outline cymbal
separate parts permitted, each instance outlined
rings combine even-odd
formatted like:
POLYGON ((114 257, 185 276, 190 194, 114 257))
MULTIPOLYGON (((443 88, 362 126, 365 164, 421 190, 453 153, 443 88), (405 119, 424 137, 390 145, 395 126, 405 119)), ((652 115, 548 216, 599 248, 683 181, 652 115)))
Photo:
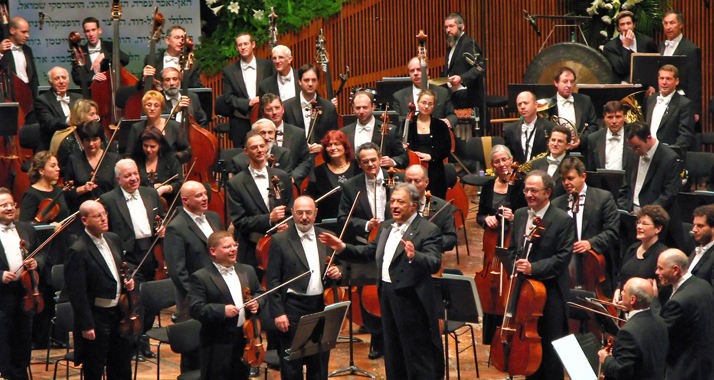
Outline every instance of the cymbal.
POLYGON ((447 77, 440 77, 438 78, 430 78, 429 80, 429 84, 432 84, 437 86, 441 86, 446 84, 449 83, 449 78, 447 77))
POLYGON ((544 98, 536 100, 537 112, 542 112, 547 110, 553 107, 557 104, 556 98, 554 97, 552 98, 544 98))

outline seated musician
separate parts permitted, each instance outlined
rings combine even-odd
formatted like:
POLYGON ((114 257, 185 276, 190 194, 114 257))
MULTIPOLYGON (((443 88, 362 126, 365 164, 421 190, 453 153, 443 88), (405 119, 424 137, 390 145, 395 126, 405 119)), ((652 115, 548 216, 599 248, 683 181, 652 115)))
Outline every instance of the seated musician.
POLYGON ((16 222, 16 204, 9 189, 0 186, 0 241, 2 252, 0 256, 0 275, 2 280, 0 284, 0 302, 3 306, 0 310, 0 340, 0 373, 7 379, 29 380, 28 371, 31 360, 32 333, 33 317, 25 312, 23 299, 25 295, 25 290, 20 280, 23 273, 22 267, 44 273, 43 269, 47 266, 47 258, 44 251, 25 261, 19 244, 23 239, 27 244, 26 248, 31 252, 39 245, 33 227, 30 223, 16 222))
POLYGON ((71 108, 82 96, 68 91, 69 83, 69 77, 66 69, 58 66, 51 69, 48 74, 49 82, 51 90, 44 93, 36 98, 33 105, 37 120, 40 125, 40 140, 38 143, 38 150, 46 150, 50 148, 51 141, 54 133, 70 126, 70 114, 71 108))
POLYGON ((510 150, 516 162, 522 164, 527 162, 548 150, 548 137, 555 124, 549 120, 540 117, 537 112, 536 97, 532 92, 526 91, 520 93, 517 97, 516 101, 521 120, 504 125, 504 138, 505 144, 510 150))
POLYGON ((553 179, 555 183, 555 187, 551 195, 551 200, 559 196, 565 194, 563 183, 559 167, 563 160, 569 157, 568 148, 571 141, 571 130, 567 127, 563 125, 557 125, 552 128, 548 142, 548 155, 533 161, 532 166, 533 170, 542 170, 547 172, 553 179))
POLYGON ((8 69, 17 75, 20 80, 29 85, 33 98, 37 97, 38 93, 39 79, 33 56, 32 48, 26 44, 27 40, 30 36, 29 31, 29 25, 27 21, 20 17, 12 17, 7 25, 9 34, 4 37, 5 38, 0 44, 0 71, 9 72, 8 69))
POLYGON ((624 290, 622 294, 622 303, 626 308, 628 315, 628 322, 618 331, 613 344, 611 352, 603 349, 598 352, 599 360, 602 365, 601 371, 605 379, 619 380, 632 379, 664 379, 665 366, 667 354, 668 338, 668 332, 667 327, 661 317, 650 309, 650 305, 654 299, 655 291, 650 281, 636 277, 629 280, 624 286, 624 290))
POLYGON ((404 182, 415 186, 419 193, 420 198, 417 211, 422 216, 437 226, 441 230, 442 236, 441 235, 443 252, 452 251, 456 246, 457 242, 457 238, 452 209, 452 206, 447 206, 446 200, 432 195, 430 199, 426 199, 426 190, 430 181, 428 175, 428 171, 424 166, 416 164, 408 167, 403 176, 404 182))
MULTIPOLYGON (((255 122, 252 126, 252 132, 260 135, 265 139, 267 149, 266 156, 266 161, 269 166, 273 168, 280 169, 290 175, 292 171, 293 167, 290 151, 284 148, 275 145, 276 129, 275 124, 269 120, 264 118, 255 122)), ((248 156, 245 151, 233 157, 231 161, 234 175, 249 168, 250 161, 248 156)))
MULTIPOLYGON (((197 93, 189 92, 185 95, 181 94, 182 84, 179 71, 173 67, 166 67, 161 73, 163 92, 166 98, 166 103, 162 112, 165 114, 171 114, 173 108, 178 105, 183 108, 188 108, 188 113, 192 116, 198 125, 205 129, 208 127, 208 117, 202 108, 197 93)), ((182 122, 185 110, 181 109, 175 115, 175 121, 182 122)))
POLYGON ((278 95, 281 101, 285 101, 298 95, 301 89, 299 84, 297 71, 291 67, 293 59, 291 50, 286 46, 282 45, 278 45, 272 49, 272 61, 276 70, 274 74, 264 79, 259 83, 258 92, 260 98, 269 93, 278 95))
POLYGON ((626 142, 624 126, 626 120, 625 115, 626 113, 625 108, 620 101, 610 101, 604 105, 604 120, 607 128, 603 128, 593 133, 588 136, 588 156, 587 165, 589 171, 596 171, 597 169, 622 170, 626 168, 629 161, 635 158, 634 152, 626 142))
POLYGON ((664 65, 659 69, 658 78, 659 91, 646 99, 644 113, 648 125, 650 125, 652 135, 656 136, 657 140, 671 146, 677 146, 685 150, 694 149, 695 124, 694 113, 695 106, 689 98, 679 94, 676 90, 679 80, 679 70, 673 65, 664 65))
MULTIPOLYGON (((56 155, 60 168, 64 171, 70 156, 75 153, 82 152, 83 144, 76 129, 86 122, 96 121, 101 120, 97 113, 97 104, 93 101, 89 99, 79 99, 72 107, 69 123, 70 127, 55 132, 51 140, 49 151, 56 155)), ((102 128, 101 137, 100 145, 106 145, 108 140, 102 128)))
MULTIPOLYGON (((619 250, 614 250, 618 243, 620 220, 615 200, 610 192, 586 185, 585 165, 576 157, 567 157, 562 161, 558 170, 566 193, 554 199, 551 203, 556 207, 566 212, 575 220, 577 238, 573 248, 574 255, 585 255, 591 250, 600 255, 604 256, 606 264, 605 273, 606 281, 601 285, 607 297, 611 295, 614 275, 619 272, 619 250), (574 213, 572 209, 574 195, 578 197, 578 212, 574 213)), ((588 271, 601 269, 599 268, 584 268, 588 271)))
MULTIPOLYGON (((270 315, 279 331, 279 352, 283 353, 292 345, 300 318, 305 315, 323 311, 325 306, 323 293, 332 282, 341 279, 344 267, 335 265, 329 267, 325 264, 328 247, 317 238, 328 231, 314 226, 317 208, 313 199, 308 196, 301 196, 296 198, 292 208, 293 221, 286 223, 287 229, 274 235, 271 239, 268 266, 266 273, 266 286, 268 290, 275 288, 281 284, 310 270, 312 274, 301 279, 272 293, 270 297, 270 315), (322 276, 326 276, 325 282, 322 276)), ((303 366, 306 366, 306 379, 327 379, 330 352, 326 350, 321 357, 316 354, 296 360, 285 360, 285 354, 280 355, 280 371, 281 379, 292 380, 303 380, 303 366)))
POLYGON ((148 128, 155 128, 159 130, 164 137, 170 149, 166 154, 175 154, 181 165, 186 163, 192 158, 192 152, 183 128, 179 123, 173 120, 167 120, 161 117, 161 113, 166 103, 166 99, 163 94, 157 91, 152 90, 146 92, 142 99, 143 109, 148 119, 134 123, 131 128, 128 139, 127 157, 134 154, 133 150, 137 147, 137 142, 141 133, 148 128))
POLYGON ((382 148, 380 166, 388 168, 393 167, 404 169, 409 165, 409 157, 401 142, 402 137, 398 132, 398 128, 390 124, 387 132, 383 137, 381 131, 383 121, 374 117, 372 113, 375 109, 373 95, 365 91, 358 91, 353 98, 353 110, 357 118, 356 122, 346 126, 341 131, 346 134, 353 147, 358 147, 367 142, 372 142, 382 148))
POLYGON ((247 320, 267 303, 264 299, 247 302, 244 291, 248 289, 252 297, 264 292, 253 268, 249 265, 237 262, 238 245, 228 231, 216 231, 209 236, 207 243, 211 257, 212 263, 198 270, 191 275, 188 295, 190 315, 201 323, 200 344, 201 366, 201 379, 230 380, 234 379, 249 380, 250 367, 242 361, 246 344, 243 328, 247 320))
MULTIPOLYGON (((88 86, 94 81, 105 81, 109 79, 106 74, 109 70, 112 62, 113 52, 113 41, 102 41, 100 37, 102 33, 102 29, 97 18, 91 16, 85 18, 82 22, 83 31, 88 43, 80 46, 85 56, 85 64, 82 68, 85 72, 87 83, 88 86)), ((71 74, 73 81, 76 85, 81 86, 81 75, 79 70, 73 66, 71 74)), ((129 55, 120 50, 120 62, 123 67, 129 64, 130 59, 129 55)))
POLYGON ((694 276, 704 279, 714 286, 714 251, 712 248, 714 245, 714 235, 711 228, 714 227, 714 205, 705 205, 697 207, 694 211, 693 228, 692 230, 694 239, 697 244, 695 251, 690 254, 689 267, 689 272, 694 276))
POLYGON ((449 78, 448 87, 451 91, 451 99, 456 109, 471 108, 477 107, 481 109, 484 95, 483 80, 484 71, 475 64, 469 62, 467 55, 478 61, 482 52, 481 47, 469 36, 465 32, 465 24, 463 16, 458 13, 451 13, 444 18, 444 31, 448 47, 446 53, 446 62, 442 75, 449 78))
POLYGON ((606 43, 603 49, 603 53, 611 64, 616 78, 616 83, 621 83, 626 84, 631 82, 631 61, 632 53, 657 53, 657 46, 651 38, 635 31, 637 19, 631 11, 624 10, 620 12, 614 21, 616 25, 619 35, 606 43))
POLYGON ((289 150, 293 164, 292 176, 295 184, 300 186, 314 168, 314 164, 309 149, 304 131, 302 129, 283 121, 283 118, 285 110, 283 106, 282 101, 278 96, 272 93, 267 93, 261 97, 261 108, 264 117, 269 119, 276 125, 276 130, 275 145, 289 150))
MULTIPOLYGON (((186 31, 182 26, 174 25, 167 30, 165 41, 168 47, 164 50, 160 49, 157 55, 153 67, 149 62, 149 55, 145 56, 143 73, 144 77, 149 76, 157 76, 161 74, 165 68, 171 67, 178 70, 179 68, 179 61, 180 55, 185 44, 186 31)), ((202 71, 198 61, 194 61, 193 65, 189 71, 184 76, 188 81, 188 88, 203 88, 204 86, 201 82, 201 77, 202 71)), ((143 89, 144 81, 141 80, 137 82, 137 89, 143 89)))
POLYGON ((168 149, 165 140, 157 128, 150 128, 145 130, 139 135, 138 145, 134 147, 132 156, 131 158, 136 162, 139 172, 141 186, 154 188, 170 205, 184 180, 184 176, 183 169, 175 155, 171 155, 166 153, 168 149))
MULTIPOLYGON (((357 171, 358 163, 354 159, 354 152, 347 136, 340 130, 330 131, 323 137, 322 144, 324 148, 321 154, 325 162, 314 168, 314 177, 308 184, 306 194, 315 199, 319 198, 338 186, 341 186, 354 177, 357 171)), ((320 206, 318 210, 317 221, 321 221, 324 219, 337 218, 341 196, 341 192, 337 192, 320 201, 320 206)))

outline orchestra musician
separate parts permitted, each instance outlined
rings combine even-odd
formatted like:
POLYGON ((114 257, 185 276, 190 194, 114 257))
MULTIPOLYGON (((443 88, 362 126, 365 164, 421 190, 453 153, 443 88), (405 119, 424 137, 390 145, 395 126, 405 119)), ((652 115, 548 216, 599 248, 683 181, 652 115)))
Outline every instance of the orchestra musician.
POLYGON ((236 49, 239 53, 240 59, 223 69, 223 93, 226 103, 234 109, 234 114, 229 117, 230 127, 230 137, 235 147, 243 147, 246 136, 250 129, 251 108, 260 102, 258 95, 258 84, 264 79, 275 73, 275 68, 270 61, 255 56, 253 52, 256 45, 251 34, 241 32, 236 39, 236 49))
POLYGON ((644 113, 652 135, 657 137, 657 140, 671 146, 678 146, 685 150, 693 149, 695 141, 694 136, 695 132, 694 105, 688 98, 679 94, 676 90, 679 80, 679 71, 674 65, 664 65, 658 71, 658 83, 659 91, 652 96, 647 98, 644 113))
POLYGON ((67 70, 61 67, 57 66, 49 71, 48 76, 51 89, 36 97, 34 101, 34 110, 37 120, 40 125, 40 140, 38 146, 40 150, 46 150, 50 148, 52 138, 55 132, 70 127, 70 123, 71 109, 76 102, 81 99, 81 95, 68 92, 69 82, 69 76, 67 70))
MULTIPOLYGON (((274 161, 271 167, 285 171, 289 176, 292 172, 293 164, 291 157, 290 151, 284 148, 275 145, 276 129, 275 125, 271 120, 263 118, 252 124, 251 131, 262 136, 266 143, 267 152, 265 157, 273 155, 274 161)), ((238 154, 231 159, 234 174, 247 170, 250 164, 250 160, 245 151, 238 154)))
POLYGON ((138 142, 141 146, 136 146, 133 150, 131 158, 137 165, 141 182, 141 186, 153 188, 170 204, 173 200, 184 180, 184 174, 183 169, 175 155, 167 154, 168 147, 165 144, 164 139, 160 132, 155 128, 148 128, 141 132, 138 142))
POLYGON ((417 212, 422 216, 437 226, 441 230, 442 236, 442 244, 443 252, 451 251, 456 247, 457 241, 456 230, 451 206, 449 206, 437 215, 434 215, 445 206, 447 202, 441 198, 433 196, 428 201, 426 198, 426 189, 430 181, 428 175, 428 170, 421 165, 416 164, 408 167, 404 174, 404 182, 414 185, 418 190, 420 198, 417 212), (428 212, 426 209, 427 205, 429 208, 428 212))
POLYGON ((381 225, 376 238, 366 246, 348 245, 333 235, 325 233, 320 235, 320 241, 339 253, 342 260, 360 262, 375 262, 380 278, 378 283, 380 306, 384 336, 386 379, 431 379, 444 378, 444 355, 438 320, 438 313, 432 275, 438 272, 441 265, 442 248, 439 228, 418 214, 419 192, 413 185, 400 183, 391 194, 390 207, 394 219, 386 221, 381 225))
POLYGON ((132 379, 131 360, 131 339, 123 337, 119 334, 119 324, 122 314, 118 304, 121 294, 125 291, 133 291, 135 287, 134 279, 122 281, 118 270, 122 264, 122 244, 121 237, 114 233, 108 231, 108 217, 103 205, 90 199, 80 206, 80 213, 86 232, 80 232, 68 251, 68 256, 64 269, 66 291, 74 313, 74 330, 75 364, 82 364, 84 377, 89 380, 101 380, 106 365, 106 378, 128 380, 132 379))
MULTIPOLYGON (((330 131, 323 137, 322 144, 324 149, 321 153, 325 162, 314 168, 314 178, 309 181, 306 193, 315 199, 319 198, 338 186, 342 187, 347 181, 354 177, 358 169, 358 164, 354 157, 354 152, 347 136, 342 129, 330 131)), ((341 197, 341 193, 337 192, 321 200, 316 219, 318 221, 325 219, 337 218, 341 197)))
POLYGON ((522 164, 529 161, 534 157, 548 150, 548 137, 555 124, 549 120, 540 117, 537 112, 536 97, 532 92, 526 91, 521 93, 517 96, 516 101, 521 120, 504 125, 504 138, 505 144, 510 150, 515 161, 522 164))
POLYGON ((626 120, 625 115, 625 109, 623 105, 620 101, 614 100, 606 103, 604 107, 604 120, 607 128, 602 128, 596 132, 592 133, 588 136, 588 158, 586 162, 589 171, 597 171, 595 169, 624 170, 630 160, 635 159, 634 153, 626 142, 624 126, 626 120))
POLYGON ((566 193, 563 186, 563 182, 559 168, 563 160, 570 157, 568 150, 569 146, 572 142, 570 129, 563 125, 557 125, 552 128, 548 142, 548 148, 549 154, 545 157, 540 158, 533 161, 532 166, 533 170, 542 170, 547 172, 553 179, 555 183, 555 187, 551 195, 551 200, 566 193))
POLYGON ((301 91, 301 88, 298 79, 297 71, 291 67, 293 59, 291 50, 286 46, 282 45, 278 45, 272 49, 272 61, 275 67, 276 72, 272 75, 264 79, 259 84, 258 91, 260 98, 267 94, 273 94, 278 95, 281 101, 285 101, 294 97, 301 91))
MULTIPOLYGON (((268 266, 266 273, 266 284, 268 291, 309 270, 313 272, 310 276, 306 276, 270 295, 270 314, 279 330, 279 352, 283 353, 291 347, 300 318, 305 315, 323 311, 325 306, 323 292, 333 281, 337 281, 342 277, 343 269, 342 265, 333 265, 326 268, 326 257, 330 252, 325 244, 317 239, 328 231, 314 226, 317 209, 314 200, 307 195, 296 198, 292 208, 293 222, 289 222, 287 229, 274 235, 271 239, 268 266), (323 283, 323 274, 327 277, 323 283)), ((318 380, 327 378, 330 351, 324 351, 321 356, 312 355, 296 360, 285 360, 285 354, 280 355, 280 371, 281 379, 291 380, 308 379, 318 380), (303 366, 306 366, 306 377, 303 377, 303 366)))
POLYGON ((202 324, 200 335, 201 374, 200 379, 209 380, 249 379, 250 367, 241 360, 246 346, 246 342, 243 331, 243 326, 250 314, 256 314, 260 308, 265 307, 265 299, 246 302, 244 289, 249 289, 251 295, 255 296, 264 292, 252 266, 237 262, 238 245, 228 231, 216 231, 210 235, 207 242, 212 262, 191 275, 188 295, 190 315, 202 324))
POLYGON ((514 211, 527 205, 522 191, 523 181, 514 181, 513 185, 510 182, 510 177, 513 172, 511 168, 513 162, 513 158, 510 150, 504 145, 494 145, 491 150, 490 155, 490 161, 495 173, 495 177, 487 182, 482 188, 480 198, 479 207, 476 221, 483 227, 488 227, 494 229, 500 226, 500 219, 497 215, 502 214, 509 223, 506 226, 505 230, 510 232, 510 226, 513 221, 514 211))
MULTIPOLYGON (((51 140, 49 151, 56 155, 60 168, 64 171, 70 156, 75 153, 82 152, 84 147, 82 142, 78 135, 77 129, 85 122, 98 121, 100 118, 97 113, 97 104, 93 101, 89 99, 79 99, 73 104, 70 114, 69 123, 70 127, 55 132, 51 140)), ((104 130, 99 137, 101 137, 100 145, 104 145, 107 141, 104 130)), ((74 208, 78 209, 79 204, 74 208)))
POLYGON ((22 273, 21 269, 24 263, 26 269, 42 271, 47 264, 46 254, 42 251, 25 262, 20 246, 21 239, 27 242, 27 250, 34 250, 38 244, 33 226, 24 222, 16 222, 16 204, 9 189, 0 186, 0 275, 2 280, 0 286, 0 372, 5 379, 29 380, 28 369, 31 361, 32 329, 33 319, 31 315, 26 313, 23 308, 23 299, 25 291, 20 280, 22 273))
POLYGON ((481 107, 484 95, 483 86, 483 71, 475 64, 470 64, 466 58, 468 54, 474 60, 478 61, 482 52, 481 47, 469 36, 464 32, 465 26, 464 19, 460 13, 451 13, 444 19, 444 31, 448 47, 446 53, 446 60, 442 76, 449 77, 448 89, 450 87, 453 106, 457 109, 481 107))
MULTIPOLYGON (((166 98, 166 102, 162 113, 167 114, 171 114, 172 109, 178 105, 183 108, 188 108, 188 114, 192 116, 198 125, 205 129, 208 127, 208 118, 201 105, 198 95, 190 91, 183 96, 180 92, 182 88, 182 83, 179 71, 175 68, 170 66, 161 71, 162 84, 163 92, 166 98)), ((183 109, 175 113, 175 121, 182 122, 184 113, 183 109)))
POLYGON ((619 12, 618 16, 613 20, 619 33, 618 37, 612 39, 604 44, 603 53, 612 66, 616 82, 626 84, 631 82, 631 59, 632 53, 657 53, 657 46, 651 38, 635 31, 637 19, 632 11, 624 10, 619 12))
POLYGON ((353 98, 353 110, 357 118, 356 122, 346 126, 342 130, 352 144, 352 146, 358 147, 367 142, 371 142, 382 147, 380 166, 385 168, 394 167, 404 170, 409 163, 409 157, 401 141, 402 136, 398 134, 398 128, 391 124, 389 125, 387 134, 382 136, 381 130, 383 122, 375 118, 372 113, 375 109, 373 95, 365 91, 358 91, 353 98))
POLYGON ((13 17, 9 22, 8 26, 10 35, 0 43, 0 70, 15 73, 24 83, 28 84, 32 92, 33 98, 37 97, 39 83, 38 74, 35 65, 32 48, 26 44, 27 40, 30 36, 29 31, 29 25, 27 21, 20 17, 13 17))
POLYGON ((622 296, 622 305, 626 306, 628 322, 618 331, 613 344, 611 353, 604 349, 598 352, 599 360, 602 365, 601 370, 607 380, 643 380, 647 379, 660 380, 665 380, 665 360, 667 355, 668 337, 667 327, 661 317, 650 309, 654 296, 654 290, 652 284, 646 279, 635 277, 626 282, 622 296))
POLYGON ((302 129, 283 121, 283 116, 285 111, 281 98, 272 93, 267 93, 261 97, 261 104, 263 117, 270 119, 276 127, 275 145, 289 150, 293 164, 292 176, 295 184, 301 185, 313 169, 314 165, 309 149, 304 131, 302 129))
POLYGON ((593 104, 589 96, 573 92, 576 86, 575 83, 577 79, 575 72, 572 68, 564 66, 557 69, 554 78, 554 83, 557 89, 557 93, 555 97, 551 98, 551 102, 557 105, 549 109, 549 115, 556 115, 569 121, 577 130, 580 138, 569 143, 569 149, 582 152, 585 157, 587 153, 587 141, 589 134, 598 130, 597 118, 593 104))
MULTIPOLYGON (((164 50, 159 50, 159 56, 155 63, 155 67, 149 65, 149 55, 145 56, 143 73, 144 77, 151 76, 155 76, 162 73, 164 69, 170 67, 179 70, 179 58, 185 43, 186 35, 186 31, 182 26, 174 25, 167 30, 165 41, 168 47, 164 50)), ((198 61, 194 61, 191 69, 186 72, 183 78, 187 78, 189 88, 203 88, 204 86, 201 81, 202 70, 198 61)), ((137 81, 137 89, 143 90, 144 80, 137 81)))
POLYGON ((661 286, 672 285, 672 295, 662 306, 660 314, 667 326, 669 341, 665 372, 667 379, 711 379, 714 359, 710 353, 714 351, 714 319, 708 317, 714 313, 714 292, 709 282, 692 275, 688 270, 688 258, 682 251, 675 249, 668 249, 660 254, 657 264, 657 272, 661 286))
POLYGON ((711 228, 714 227, 714 205, 704 205, 696 208, 693 213, 694 217, 692 230, 694 239, 698 245, 695 250, 689 257, 689 263, 688 270, 692 275, 707 281, 714 286, 714 250, 711 249, 714 245, 714 235, 711 228))
MULTIPOLYGON (((89 58, 86 62, 83 68, 87 76, 92 80, 86 85, 90 85, 92 81, 104 81, 110 79, 104 74, 110 70, 110 64, 112 63, 113 45, 113 41, 102 41, 100 37, 102 33, 102 29, 99 25, 99 20, 91 16, 85 18, 82 22, 83 31, 88 43, 80 46, 85 56, 89 58)), ((79 69, 73 67, 71 73, 73 81, 76 85, 81 86, 81 77, 79 69)), ((120 62, 122 66, 128 65, 130 60, 129 55, 120 50, 120 62)))

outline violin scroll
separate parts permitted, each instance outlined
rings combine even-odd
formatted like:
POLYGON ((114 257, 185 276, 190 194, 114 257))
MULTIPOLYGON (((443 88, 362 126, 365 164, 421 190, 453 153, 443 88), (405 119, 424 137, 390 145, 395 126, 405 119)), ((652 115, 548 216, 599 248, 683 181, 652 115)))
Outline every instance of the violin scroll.
POLYGON ((282 183, 277 175, 275 175, 271 178, 272 188, 272 193, 269 195, 272 195, 276 200, 280 200, 282 198, 281 193, 282 187, 282 183))

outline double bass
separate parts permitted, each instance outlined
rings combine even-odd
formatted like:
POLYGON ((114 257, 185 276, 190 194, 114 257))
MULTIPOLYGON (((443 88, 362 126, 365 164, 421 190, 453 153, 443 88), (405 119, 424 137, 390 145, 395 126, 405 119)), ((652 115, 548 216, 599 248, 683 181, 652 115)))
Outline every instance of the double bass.
MULTIPOLYGON (((143 108, 142 99, 144 94, 148 91, 152 89, 157 81, 154 76, 146 76, 143 80, 143 91, 135 93, 127 100, 125 108, 125 114, 128 119, 139 119, 143 113, 143 108)), ((158 6, 155 6, 151 33, 149 40, 149 46, 148 65, 155 67, 156 55, 156 45, 160 40, 163 33, 163 27, 165 22, 164 17, 161 13, 158 13, 158 6)), ((155 73, 160 76, 162 73, 155 73)))
MULTIPOLYGON (((324 34, 323 29, 320 29, 320 33, 316 40, 316 50, 315 61, 320 67, 325 74, 326 88, 327 99, 331 101, 334 98, 338 97, 342 92, 350 73, 349 65, 346 69, 345 73, 340 75, 341 84, 336 92, 333 91, 331 72, 329 66, 330 62, 326 47, 326 40, 324 34)), ((338 113, 338 128, 343 128, 344 126, 343 116, 338 113)))

